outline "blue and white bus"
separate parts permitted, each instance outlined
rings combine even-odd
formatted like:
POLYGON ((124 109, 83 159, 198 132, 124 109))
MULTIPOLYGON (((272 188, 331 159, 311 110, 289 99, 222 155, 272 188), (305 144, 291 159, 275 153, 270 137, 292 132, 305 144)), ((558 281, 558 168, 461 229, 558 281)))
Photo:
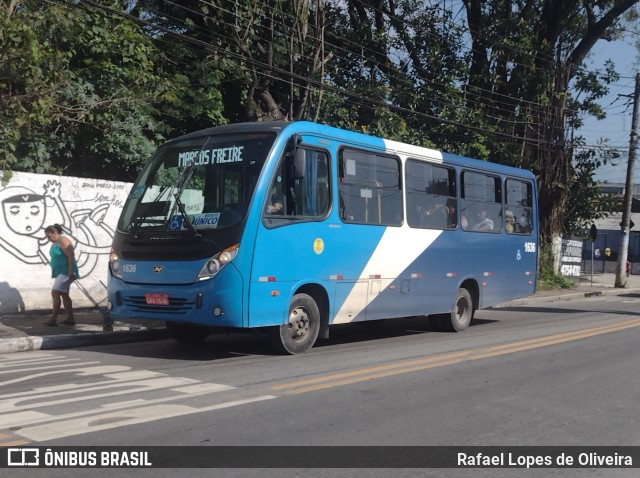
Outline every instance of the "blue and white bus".
POLYGON ((536 283, 538 230, 535 176, 530 172, 307 122, 258 122, 210 128, 180 137, 161 146, 146 165, 133 186, 119 220, 111 254, 108 292, 111 318, 164 320, 173 338, 183 342, 202 341, 216 328, 257 329, 268 332, 279 350, 292 354, 306 352, 319 338, 328 338, 330 325, 403 317, 427 316, 440 327, 460 332, 468 327, 476 310, 534 293, 536 283))

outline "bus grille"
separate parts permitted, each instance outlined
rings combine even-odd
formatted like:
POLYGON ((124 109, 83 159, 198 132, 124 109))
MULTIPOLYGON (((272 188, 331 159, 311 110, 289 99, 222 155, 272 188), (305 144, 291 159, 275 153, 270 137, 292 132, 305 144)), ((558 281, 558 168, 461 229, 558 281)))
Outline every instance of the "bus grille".
POLYGON ((185 315, 195 306, 194 302, 184 298, 178 298, 172 297, 168 300, 170 305, 153 305, 147 304, 144 296, 130 296, 123 298, 123 302, 135 312, 146 313, 156 313, 176 315, 185 315))

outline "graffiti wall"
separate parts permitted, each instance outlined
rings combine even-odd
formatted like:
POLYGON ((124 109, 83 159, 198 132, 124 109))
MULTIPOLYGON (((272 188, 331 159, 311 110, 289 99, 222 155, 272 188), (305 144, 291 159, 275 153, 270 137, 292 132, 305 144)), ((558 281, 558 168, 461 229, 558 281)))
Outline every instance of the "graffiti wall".
POLYGON ((129 183, 25 173, 14 173, 9 182, 0 184, 0 314, 16 313, 51 308, 51 297, 50 292, 53 281, 49 264, 49 251, 51 244, 45 237, 44 228, 51 224, 60 224, 73 243, 79 268, 80 280, 70 290, 76 307, 93 306, 94 301, 102 298, 107 277, 109 252, 117 221, 131 186, 129 183))

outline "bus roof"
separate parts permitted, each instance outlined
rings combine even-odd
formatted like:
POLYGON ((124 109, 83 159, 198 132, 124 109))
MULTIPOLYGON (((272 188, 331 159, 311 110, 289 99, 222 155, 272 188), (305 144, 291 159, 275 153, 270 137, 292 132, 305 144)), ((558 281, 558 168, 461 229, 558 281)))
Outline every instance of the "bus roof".
POLYGON ((488 161, 476 159, 428 148, 382 138, 307 121, 297 121, 293 122, 281 121, 269 121, 267 122, 249 122, 218 126, 192 132, 170 140, 169 143, 194 137, 216 134, 231 134, 241 132, 257 132, 272 131, 279 135, 284 131, 301 134, 308 133, 327 137, 340 142, 347 142, 354 146, 370 148, 411 158, 422 159, 433 162, 455 164, 465 168, 476 169, 521 177, 534 178, 533 173, 527 170, 488 161))

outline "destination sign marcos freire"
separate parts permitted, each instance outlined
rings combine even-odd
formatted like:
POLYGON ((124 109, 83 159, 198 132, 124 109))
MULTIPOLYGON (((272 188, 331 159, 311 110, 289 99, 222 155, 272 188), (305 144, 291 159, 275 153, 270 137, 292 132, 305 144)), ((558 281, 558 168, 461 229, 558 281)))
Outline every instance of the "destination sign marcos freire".
POLYGON ((193 164, 196 166, 204 166, 208 165, 241 162, 243 161, 243 152, 244 146, 231 146, 229 147, 219 148, 199 150, 182 152, 178 154, 178 167, 184 167, 193 164))

